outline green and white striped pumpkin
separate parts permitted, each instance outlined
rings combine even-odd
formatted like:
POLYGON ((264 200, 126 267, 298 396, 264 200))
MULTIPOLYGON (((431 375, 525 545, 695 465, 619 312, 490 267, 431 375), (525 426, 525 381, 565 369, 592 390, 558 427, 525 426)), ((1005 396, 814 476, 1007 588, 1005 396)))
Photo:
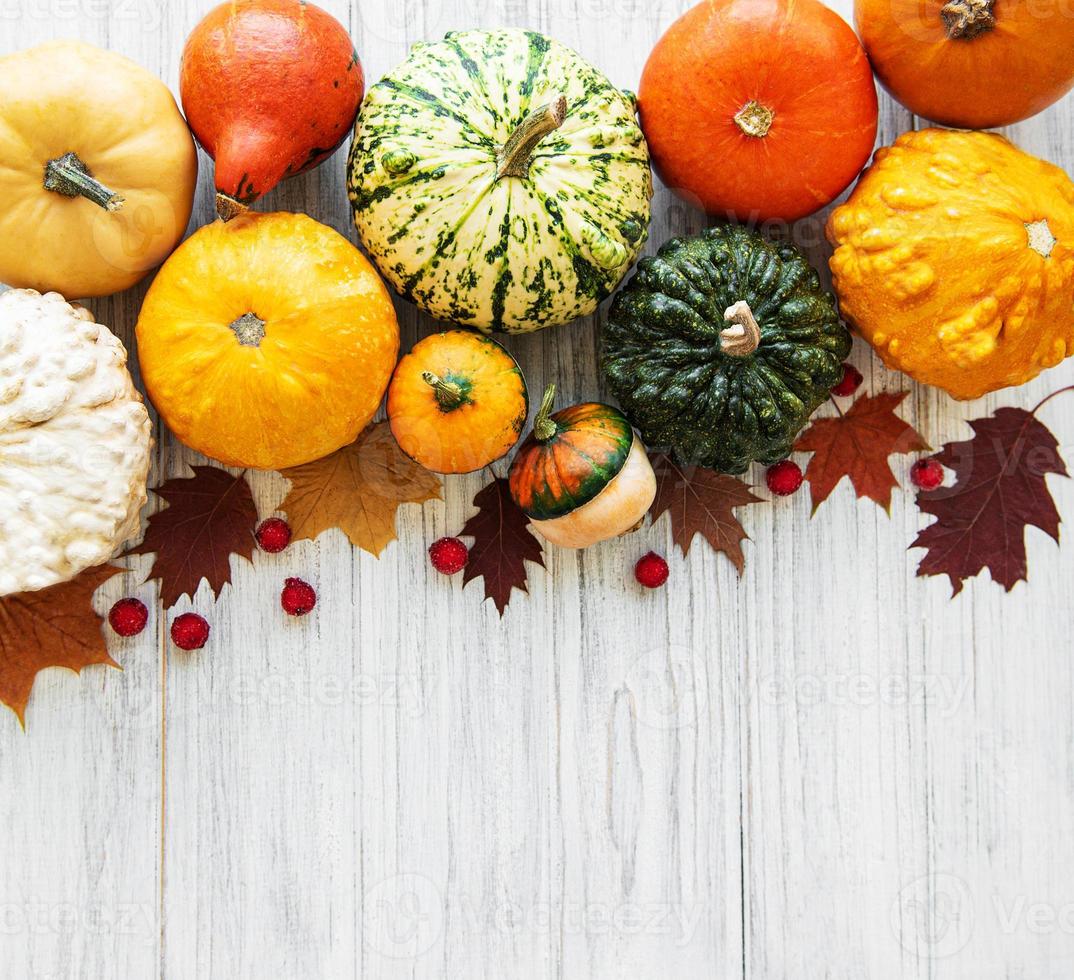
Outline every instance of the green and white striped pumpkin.
POLYGON ((383 274, 399 292, 436 317, 488 331, 527 332, 587 315, 614 289, 631 266, 647 236, 652 185, 647 145, 636 120, 634 96, 618 89, 574 51, 538 33, 518 30, 452 32, 439 42, 416 44, 405 62, 369 89, 357 120, 350 159, 348 188, 360 238, 383 274))

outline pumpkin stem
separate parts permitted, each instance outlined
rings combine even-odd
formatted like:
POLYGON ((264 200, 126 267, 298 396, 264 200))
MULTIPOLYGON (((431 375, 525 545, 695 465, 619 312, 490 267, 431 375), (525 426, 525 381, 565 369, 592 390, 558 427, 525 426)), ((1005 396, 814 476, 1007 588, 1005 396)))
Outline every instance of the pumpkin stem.
POLYGON ((422 375, 422 380, 434 389, 436 399, 441 410, 449 412, 459 407, 467 401, 461 386, 456 383, 444 380, 434 373, 426 370, 422 375))
POLYGON ((70 198, 81 196, 111 213, 120 210, 125 202, 124 198, 93 178, 88 168, 75 153, 69 152, 46 163, 43 184, 45 190, 52 191, 70 198))
POLYGON ((723 354, 735 357, 744 357, 756 350, 761 340, 761 330, 747 302, 740 300, 725 310, 724 319, 731 325, 720 332, 721 350, 723 354))
POLYGON ((219 192, 216 194, 215 205, 218 216, 225 222, 248 210, 248 206, 233 198, 228 195, 219 192))
POLYGON ((265 322, 249 311, 229 324, 229 326, 241 346, 259 347, 261 340, 266 336, 265 322))
POLYGON ((531 155, 539 142, 562 125, 567 113, 567 99, 561 95, 551 103, 544 105, 527 115, 510 136, 499 153, 498 160, 497 179, 508 176, 524 178, 528 176, 531 155))
POLYGON ((540 443, 545 443, 555 437, 558 431, 557 423, 550 417, 554 403, 556 388, 555 384, 549 384, 545 390, 539 410, 534 423, 534 437, 540 443))
POLYGON ((734 121, 745 135, 757 138, 763 138, 768 134, 774 119, 775 113, 772 109, 753 100, 749 100, 734 117, 734 121))
POLYGON ((994 0, 950 0, 941 8, 941 16, 947 29, 948 38, 952 40, 971 40, 993 29, 997 23, 993 12, 994 0))
POLYGON ((1054 250, 1057 240, 1051 230, 1047 218, 1038 221, 1025 224, 1029 247, 1045 258, 1049 258, 1054 250))

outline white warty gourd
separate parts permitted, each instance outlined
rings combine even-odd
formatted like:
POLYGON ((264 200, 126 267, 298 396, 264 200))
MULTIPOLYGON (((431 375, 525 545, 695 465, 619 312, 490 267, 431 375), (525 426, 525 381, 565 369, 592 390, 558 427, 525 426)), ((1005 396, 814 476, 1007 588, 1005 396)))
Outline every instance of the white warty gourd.
POLYGON ((126 367, 127 355, 122 343, 86 310, 74 307, 54 292, 42 295, 32 290, 0 291, 0 595, 37 590, 71 579, 84 569, 106 562, 139 528, 139 513, 147 498, 146 486, 152 442, 149 416, 126 367))

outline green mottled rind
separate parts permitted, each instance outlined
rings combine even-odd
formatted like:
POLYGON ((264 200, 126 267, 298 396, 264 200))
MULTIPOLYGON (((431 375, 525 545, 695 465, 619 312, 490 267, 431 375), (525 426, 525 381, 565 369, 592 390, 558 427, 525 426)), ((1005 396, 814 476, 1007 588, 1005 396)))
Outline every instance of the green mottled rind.
POLYGON ((348 188, 360 237, 379 269, 398 291, 434 316, 487 331, 527 332, 590 314, 624 277, 647 237, 652 189, 648 149, 635 117, 635 102, 573 51, 541 34, 519 30, 452 32, 441 42, 416 44, 407 60, 368 91, 358 117, 350 156, 348 188), (496 177, 498 151, 529 112, 554 101, 562 93, 569 103, 564 123, 536 146, 527 177, 496 177))
POLYGON ((596 403, 583 403, 558 412, 550 417, 556 425, 556 435, 542 443, 532 433, 520 448, 512 465, 510 476, 511 491, 516 502, 526 515, 539 521, 561 517, 590 502, 618 476, 626 462, 634 439, 633 429, 623 413, 612 406, 596 403))
POLYGON ((850 335, 839 319, 834 299, 822 289, 818 275, 793 244, 772 242, 740 226, 717 226, 696 237, 668 241, 653 258, 644 258, 613 304, 602 337, 602 365, 608 384, 648 447, 669 450, 680 463, 706 466, 725 473, 742 473, 752 462, 773 463, 789 455, 795 436, 841 378, 843 362, 851 347, 850 335), (722 354, 718 334, 727 327, 723 311, 741 299, 749 304, 761 329, 760 346, 745 358, 722 354))

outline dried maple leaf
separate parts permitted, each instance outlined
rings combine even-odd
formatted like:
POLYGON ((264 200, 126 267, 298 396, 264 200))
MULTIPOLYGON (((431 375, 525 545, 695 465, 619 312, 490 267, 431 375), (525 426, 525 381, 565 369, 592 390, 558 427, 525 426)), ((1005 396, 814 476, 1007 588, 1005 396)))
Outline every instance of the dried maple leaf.
POLYGON ((665 454, 657 454, 652 461, 657 481, 656 495, 650 510, 654 522, 666 511, 670 514, 673 539, 686 556, 695 536, 701 534, 714 550, 726 554, 741 575, 744 565, 742 541, 749 539, 733 510, 737 508, 761 501, 742 480, 700 467, 681 467, 665 454))
POLYGON ((253 552, 257 513, 248 482, 243 474, 236 476, 215 466, 194 466, 194 477, 170 479, 153 491, 169 505, 150 517, 146 534, 141 544, 126 553, 130 555, 156 554, 149 578, 160 578, 162 599, 166 608, 171 608, 183 594, 194 595, 202 579, 207 580, 215 596, 231 580, 230 557, 233 553, 249 559, 253 552))
POLYGON ((844 476, 849 476, 857 497, 869 497, 886 510, 890 508, 891 491, 898 483, 888 463, 889 455, 931 449, 919 433, 893 413, 906 396, 905 392, 862 396, 856 400, 846 412, 834 417, 815 420, 799 437, 794 447, 796 451, 813 452, 804 475, 810 484, 813 514, 844 476))
POLYGON ((541 544, 528 527, 528 519, 510 496, 508 480, 498 478, 475 495, 473 503, 479 512, 468 520, 460 534, 475 538, 464 574, 463 585, 479 577, 484 578, 485 598, 492 598, 501 617, 510 600, 512 588, 528 593, 525 560, 545 567, 541 544))
POLYGON ((0 599, 0 701, 12 709, 25 728, 25 711, 37 673, 48 667, 64 667, 79 673, 83 667, 95 664, 119 665, 109 656, 101 628, 102 620, 92 609, 91 600, 97 588, 123 570, 109 565, 87 569, 72 580, 40 591, 17 594, 0 599))
POLYGON ((1060 518, 1045 481, 1046 474, 1068 475, 1053 434, 1031 412, 1017 408, 1000 408, 990 417, 968 422, 975 433, 971 440, 947 443, 934 458, 957 474, 954 486, 917 494, 919 508, 938 519, 918 534, 910 548, 926 548, 927 553, 918 566, 918 576, 946 574, 951 582, 954 595, 961 591, 964 581, 988 567, 993 579, 1009 592, 1016 582, 1027 579, 1025 527, 1033 525, 1058 541, 1060 518))
POLYGON ((368 427, 356 442, 323 459, 283 471, 282 475, 293 484, 280 509, 287 514, 296 539, 313 538, 329 528, 340 527, 354 545, 377 556, 396 538, 396 512, 402 503, 419 503, 440 498, 441 485, 438 478, 405 455, 394 440, 387 422, 368 427))

